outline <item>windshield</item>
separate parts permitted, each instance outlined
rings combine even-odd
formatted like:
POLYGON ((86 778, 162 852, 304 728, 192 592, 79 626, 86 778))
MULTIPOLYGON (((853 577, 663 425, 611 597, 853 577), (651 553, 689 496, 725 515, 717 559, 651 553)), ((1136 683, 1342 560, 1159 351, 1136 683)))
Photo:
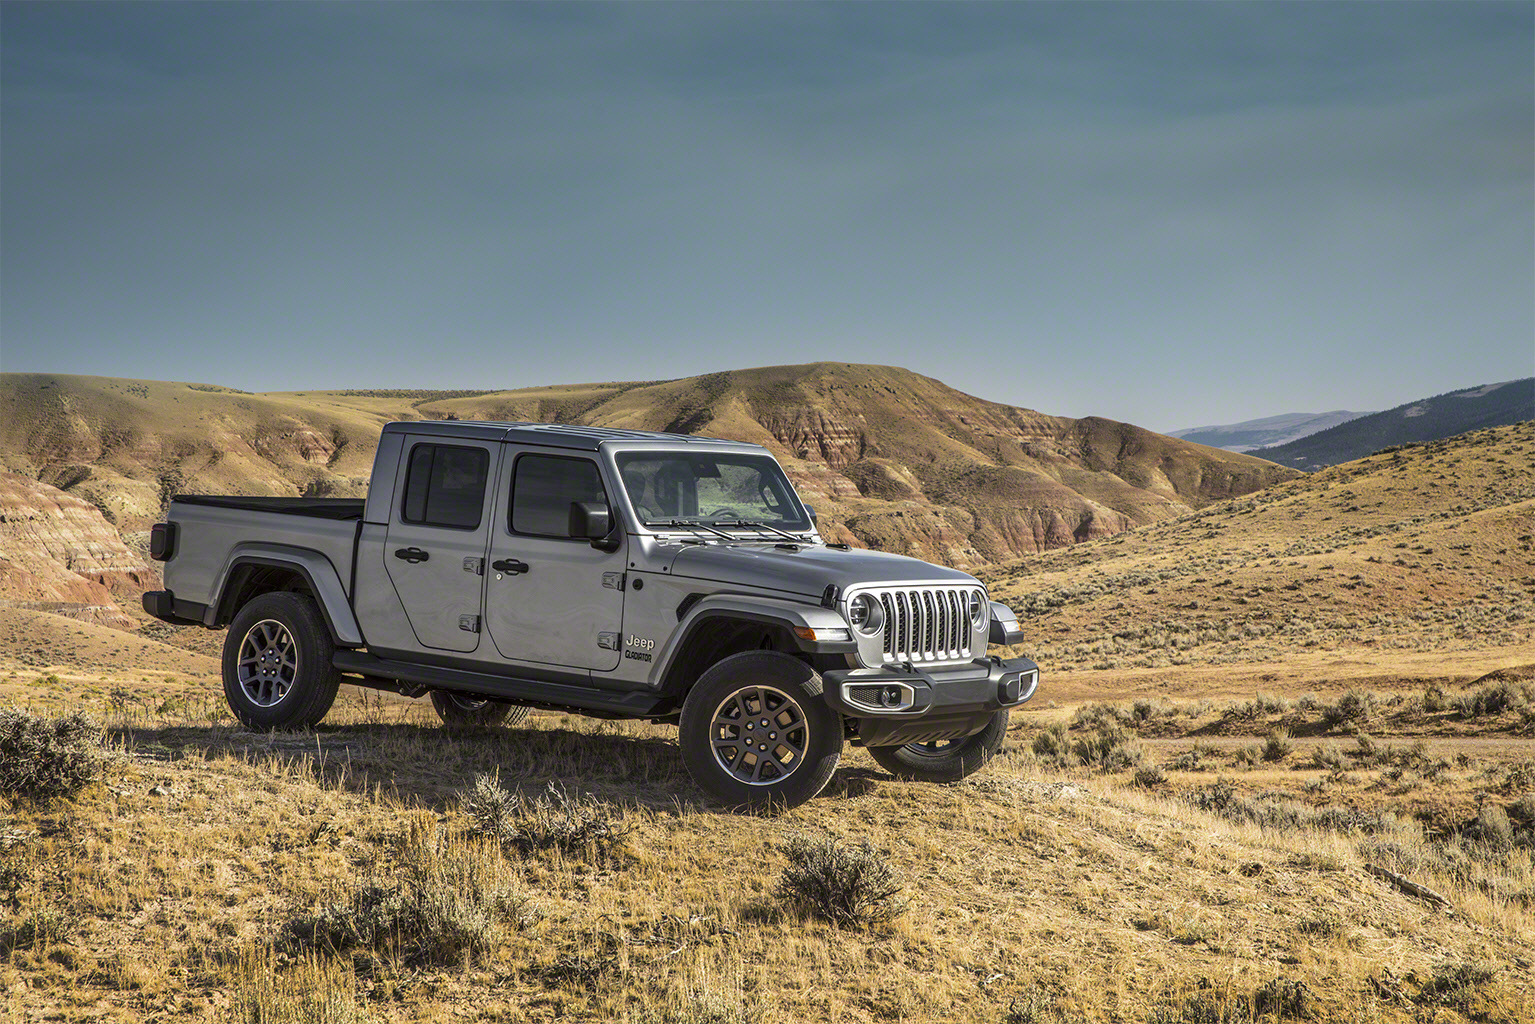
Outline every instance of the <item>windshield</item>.
POLYGON ((699 455, 680 452, 619 452, 617 462, 623 484, 637 514, 647 527, 682 521, 728 527, 734 523, 758 524, 781 529, 809 530, 809 519, 779 465, 771 457, 742 454, 699 455))

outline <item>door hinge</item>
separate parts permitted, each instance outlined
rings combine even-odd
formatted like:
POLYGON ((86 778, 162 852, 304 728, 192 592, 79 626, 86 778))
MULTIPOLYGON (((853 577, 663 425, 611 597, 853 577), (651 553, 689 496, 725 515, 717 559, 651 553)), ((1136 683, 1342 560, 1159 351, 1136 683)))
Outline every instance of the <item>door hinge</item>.
POLYGON ((616 632, 599 632, 598 637, 598 644, 601 649, 616 651, 620 649, 620 634, 616 632))
POLYGON ((625 581, 626 577, 624 572, 604 572, 602 575, 602 586, 607 589, 611 589, 622 591, 625 589, 625 581))
POLYGON ((480 615, 459 615, 459 626, 460 630, 473 633, 480 633, 480 615))
POLYGON ((484 575, 484 559, 479 557, 464 557, 462 563, 463 571, 480 575, 484 575))

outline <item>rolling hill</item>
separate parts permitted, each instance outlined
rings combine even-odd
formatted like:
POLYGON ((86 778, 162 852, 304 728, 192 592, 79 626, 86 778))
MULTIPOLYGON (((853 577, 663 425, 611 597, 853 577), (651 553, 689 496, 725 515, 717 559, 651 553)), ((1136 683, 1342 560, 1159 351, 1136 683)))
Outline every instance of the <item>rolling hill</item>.
POLYGON ((1487 656, 1535 663, 1535 476, 1535 422, 1523 422, 1383 452, 1115 538, 980 569, 994 596, 1020 612, 1033 656, 1057 673, 1082 673, 1093 680, 1068 685, 1100 693, 1125 693, 1179 679, 1179 685, 1202 692, 1276 678, 1272 664, 1247 675, 1240 666, 1292 661, 1316 651, 1322 679, 1356 673, 1391 674, 1402 661, 1438 666, 1438 672, 1490 671, 1487 656))
POLYGON ((389 420, 445 418, 561 422, 706 434, 763 443, 781 459, 833 538, 963 566, 976 565, 1118 533, 1253 491, 1295 474, 1268 462, 1172 439, 1129 424, 1099 418, 1069 419, 981 400, 904 369, 824 363, 736 371, 676 380, 457 392, 359 391, 253 394, 222 386, 55 375, 7 374, 0 378, 0 402, 11 412, 0 427, 0 467, 46 483, 96 505, 132 544, 158 518, 172 493, 355 495, 364 493, 380 426, 389 420))
POLYGON ((1535 377, 1459 390, 1405 404, 1382 412, 1366 415, 1285 444, 1250 450, 1256 456, 1308 472, 1360 458, 1389 446, 1439 440, 1469 431, 1535 419, 1535 377))

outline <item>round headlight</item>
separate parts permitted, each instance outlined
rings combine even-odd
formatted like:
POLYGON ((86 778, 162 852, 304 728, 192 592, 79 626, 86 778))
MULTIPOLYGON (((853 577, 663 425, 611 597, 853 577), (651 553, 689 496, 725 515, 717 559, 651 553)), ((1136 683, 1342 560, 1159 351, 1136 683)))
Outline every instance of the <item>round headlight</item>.
POLYGON ((973 590, 969 593, 968 602, 968 609, 971 622, 976 629, 981 629, 987 625, 987 616, 988 610, 984 592, 980 590, 973 590))
POLYGON ((883 626, 884 613, 881 604, 868 594, 860 594, 853 598, 849 605, 848 617, 851 624, 862 633, 869 635, 877 634, 883 626))

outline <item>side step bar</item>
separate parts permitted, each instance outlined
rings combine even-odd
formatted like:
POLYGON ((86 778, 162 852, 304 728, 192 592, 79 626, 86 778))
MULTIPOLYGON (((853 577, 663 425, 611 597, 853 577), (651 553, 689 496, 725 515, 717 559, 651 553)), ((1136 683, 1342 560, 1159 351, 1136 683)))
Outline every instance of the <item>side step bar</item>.
POLYGON ((636 691, 623 692, 450 668, 383 659, 367 653, 342 648, 334 653, 333 664, 340 672, 371 678, 346 680, 357 685, 377 687, 385 681, 412 684, 423 689, 436 689, 495 698, 546 710, 571 710, 600 717, 645 718, 653 714, 664 699, 652 692, 636 691))

